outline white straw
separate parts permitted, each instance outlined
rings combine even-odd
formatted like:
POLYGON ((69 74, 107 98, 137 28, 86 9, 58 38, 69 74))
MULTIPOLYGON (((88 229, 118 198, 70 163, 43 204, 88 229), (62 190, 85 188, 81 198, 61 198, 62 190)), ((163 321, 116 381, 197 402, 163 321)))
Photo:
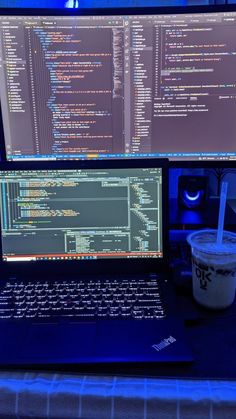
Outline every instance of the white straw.
POLYGON ((218 220, 217 237, 217 245, 221 245, 222 243, 223 236, 223 232, 225 213, 226 200, 227 194, 228 182, 222 182, 220 199, 219 214, 218 220))

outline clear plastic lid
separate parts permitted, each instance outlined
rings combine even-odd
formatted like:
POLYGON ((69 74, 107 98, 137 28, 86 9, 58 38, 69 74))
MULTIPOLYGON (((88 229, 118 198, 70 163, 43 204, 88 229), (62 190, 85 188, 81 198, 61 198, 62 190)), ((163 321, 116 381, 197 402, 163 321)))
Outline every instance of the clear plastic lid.
POLYGON ((217 230, 200 230, 192 233, 187 236, 187 242, 193 247, 198 250, 211 254, 218 254, 216 253, 225 254, 236 254, 236 233, 230 232, 224 230, 223 235, 222 241, 221 245, 217 244, 217 230))

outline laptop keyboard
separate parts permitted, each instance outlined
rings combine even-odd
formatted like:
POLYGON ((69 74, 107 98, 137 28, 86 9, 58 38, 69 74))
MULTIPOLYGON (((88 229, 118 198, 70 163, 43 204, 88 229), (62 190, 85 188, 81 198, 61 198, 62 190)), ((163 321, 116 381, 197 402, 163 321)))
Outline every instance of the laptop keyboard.
POLYGON ((58 281, 52 282, 46 281, 30 282, 20 282, 8 281, 0 293, 0 319, 19 319, 23 318, 28 319, 51 319, 61 317, 70 317, 79 320, 100 318, 104 317, 109 318, 134 318, 138 319, 153 318, 160 319, 166 316, 160 293, 158 282, 158 278, 154 277, 147 281, 143 280, 128 279, 120 281, 116 280, 95 281, 58 281))

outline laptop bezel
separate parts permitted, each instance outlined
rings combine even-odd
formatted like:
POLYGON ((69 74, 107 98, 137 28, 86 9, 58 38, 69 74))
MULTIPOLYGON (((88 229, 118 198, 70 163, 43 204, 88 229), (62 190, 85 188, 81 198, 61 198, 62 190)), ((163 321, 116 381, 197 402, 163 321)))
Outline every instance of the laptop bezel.
POLYGON ((0 171, 41 170, 86 169, 135 168, 149 168, 158 167, 162 168, 162 181, 163 225, 162 238, 163 236, 163 258, 142 258, 118 259, 114 258, 110 259, 74 260, 46 260, 11 262, 3 261, 2 254, 2 234, 0 246, 1 255, 0 266, 1 272, 8 276, 16 276, 20 277, 25 276, 35 277, 45 279, 45 275, 52 276, 76 276, 82 274, 110 274, 135 273, 160 272, 167 270, 168 262, 168 171, 168 159, 135 159, 127 160, 124 159, 120 160, 96 160, 65 161, 25 162, 0 162, 0 171))

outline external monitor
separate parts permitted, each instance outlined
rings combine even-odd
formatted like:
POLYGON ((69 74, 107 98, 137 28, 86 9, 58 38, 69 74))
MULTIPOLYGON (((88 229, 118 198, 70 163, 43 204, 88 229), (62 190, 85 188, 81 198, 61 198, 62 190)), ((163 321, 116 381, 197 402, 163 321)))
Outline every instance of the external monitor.
POLYGON ((167 8, 127 9, 71 10, 1 9, 0 14, 0 92, 6 159, 10 161, 29 160, 108 159, 119 158, 166 157, 173 161, 231 161, 236 159, 236 6, 223 7, 167 8))

